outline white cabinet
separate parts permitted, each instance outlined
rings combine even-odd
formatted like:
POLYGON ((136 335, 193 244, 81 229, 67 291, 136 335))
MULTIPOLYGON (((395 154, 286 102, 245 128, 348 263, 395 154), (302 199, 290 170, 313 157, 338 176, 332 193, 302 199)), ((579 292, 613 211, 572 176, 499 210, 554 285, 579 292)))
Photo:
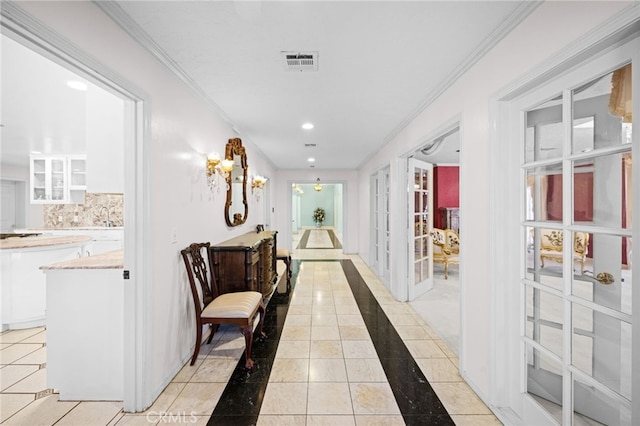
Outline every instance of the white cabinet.
POLYGON ((101 230, 91 231, 67 231, 74 234, 87 235, 92 237, 92 240, 85 248, 84 256, 90 256, 123 249, 123 229, 110 229, 102 231, 101 230))
POLYGON ((10 329, 21 329, 45 325, 46 315, 46 291, 45 276, 39 268, 44 265, 70 260, 80 257, 90 241, 88 237, 71 238, 67 237, 27 237, 25 238, 14 238, 14 247, 3 246, 0 250, 1 267, 0 272, 0 308, 1 332, 10 329), (29 245, 30 239, 38 239, 41 245, 29 245))
POLYGON ((44 270, 46 276, 47 336, 47 387, 59 389, 59 401, 122 401, 124 397, 124 329, 124 309, 125 305, 123 271, 122 267, 105 269, 50 269, 44 270))
POLYGON ((74 203, 82 203, 84 199, 84 193, 86 189, 86 156, 76 155, 71 156, 65 155, 31 155, 30 160, 30 199, 32 204, 51 204, 74 203))
POLYGON ((67 199, 67 159, 63 156, 32 156, 30 163, 30 192, 31 202, 43 204, 48 203, 64 203, 67 199))

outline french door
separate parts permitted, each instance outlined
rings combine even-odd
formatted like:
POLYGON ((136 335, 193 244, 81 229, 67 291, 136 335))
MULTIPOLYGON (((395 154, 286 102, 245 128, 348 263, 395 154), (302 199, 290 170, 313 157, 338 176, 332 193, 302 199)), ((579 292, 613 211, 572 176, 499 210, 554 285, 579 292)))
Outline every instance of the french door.
POLYGON ((390 264, 391 260, 390 245, 390 167, 386 167, 371 176, 372 199, 372 210, 373 214, 372 225, 372 265, 377 274, 383 281, 386 285, 390 285, 390 264))
POLYGON ((433 165, 410 157, 408 164, 409 173, 408 180, 409 184, 408 205, 408 213, 409 217, 407 222, 409 226, 408 237, 408 300, 412 300, 433 288, 433 268, 432 245, 430 234, 433 224, 433 165))
POLYGON ((544 86, 523 100, 521 112, 523 141, 521 156, 522 219, 521 230, 524 243, 521 249, 524 268, 520 280, 521 308, 522 390, 532 397, 560 424, 585 424, 632 425, 640 422, 632 412, 633 404, 639 404, 638 397, 632 398, 632 388, 638 389, 639 355, 632 352, 633 317, 638 311, 638 297, 632 294, 633 283, 638 284, 638 278, 633 276, 632 225, 639 212, 633 209, 633 175, 638 176, 632 169, 633 157, 638 151, 640 137, 632 132, 632 89, 636 94, 639 86, 631 87, 632 75, 637 83, 640 73, 636 62, 640 46, 637 39, 544 86))

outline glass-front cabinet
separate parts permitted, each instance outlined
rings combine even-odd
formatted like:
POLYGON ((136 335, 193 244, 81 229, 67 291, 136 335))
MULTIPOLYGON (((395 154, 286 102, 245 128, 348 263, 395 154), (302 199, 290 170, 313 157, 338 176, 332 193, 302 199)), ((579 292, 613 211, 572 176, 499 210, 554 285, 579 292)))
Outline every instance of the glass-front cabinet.
POLYGON ((86 157, 78 155, 74 156, 58 155, 31 155, 30 160, 30 200, 32 204, 51 204, 77 202, 82 199, 86 188, 86 157))

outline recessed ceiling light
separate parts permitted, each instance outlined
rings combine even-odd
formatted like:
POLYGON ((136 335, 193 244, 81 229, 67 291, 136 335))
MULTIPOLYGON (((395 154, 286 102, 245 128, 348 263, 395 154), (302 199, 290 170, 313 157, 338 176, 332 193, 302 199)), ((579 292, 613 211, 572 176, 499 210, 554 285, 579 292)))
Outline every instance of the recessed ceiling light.
POLYGON ((86 91, 88 87, 86 83, 79 81, 68 81, 67 84, 70 88, 80 91, 86 91))
POLYGON ((310 130, 314 128, 314 125, 311 123, 304 123, 302 126, 302 128, 306 130, 310 130))
POLYGON ((311 157, 307 159, 307 161, 312 163, 315 162, 315 158, 311 157))

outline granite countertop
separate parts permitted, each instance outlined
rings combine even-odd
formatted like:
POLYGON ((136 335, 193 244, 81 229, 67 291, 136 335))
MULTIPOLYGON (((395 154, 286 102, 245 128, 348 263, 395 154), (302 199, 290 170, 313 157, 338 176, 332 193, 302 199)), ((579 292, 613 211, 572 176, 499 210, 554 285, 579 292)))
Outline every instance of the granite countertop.
POLYGON ((87 230, 102 230, 106 231, 113 230, 122 230, 125 228, 122 226, 118 226, 108 227, 97 225, 94 226, 84 226, 62 227, 44 227, 26 228, 16 229, 16 232, 36 232, 59 231, 87 230))
POLYGON ((35 236, 8 238, 0 240, 0 250, 13 249, 22 249, 70 244, 88 242, 92 240, 91 236, 77 235, 61 236, 43 235, 35 236))
POLYGON ((117 250, 115 251, 109 252, 91 256, 78 258, 66 261, 45 265, 40 267, 41 270, 81 269, 124 269, 124 257, 123 250, 117 250))

